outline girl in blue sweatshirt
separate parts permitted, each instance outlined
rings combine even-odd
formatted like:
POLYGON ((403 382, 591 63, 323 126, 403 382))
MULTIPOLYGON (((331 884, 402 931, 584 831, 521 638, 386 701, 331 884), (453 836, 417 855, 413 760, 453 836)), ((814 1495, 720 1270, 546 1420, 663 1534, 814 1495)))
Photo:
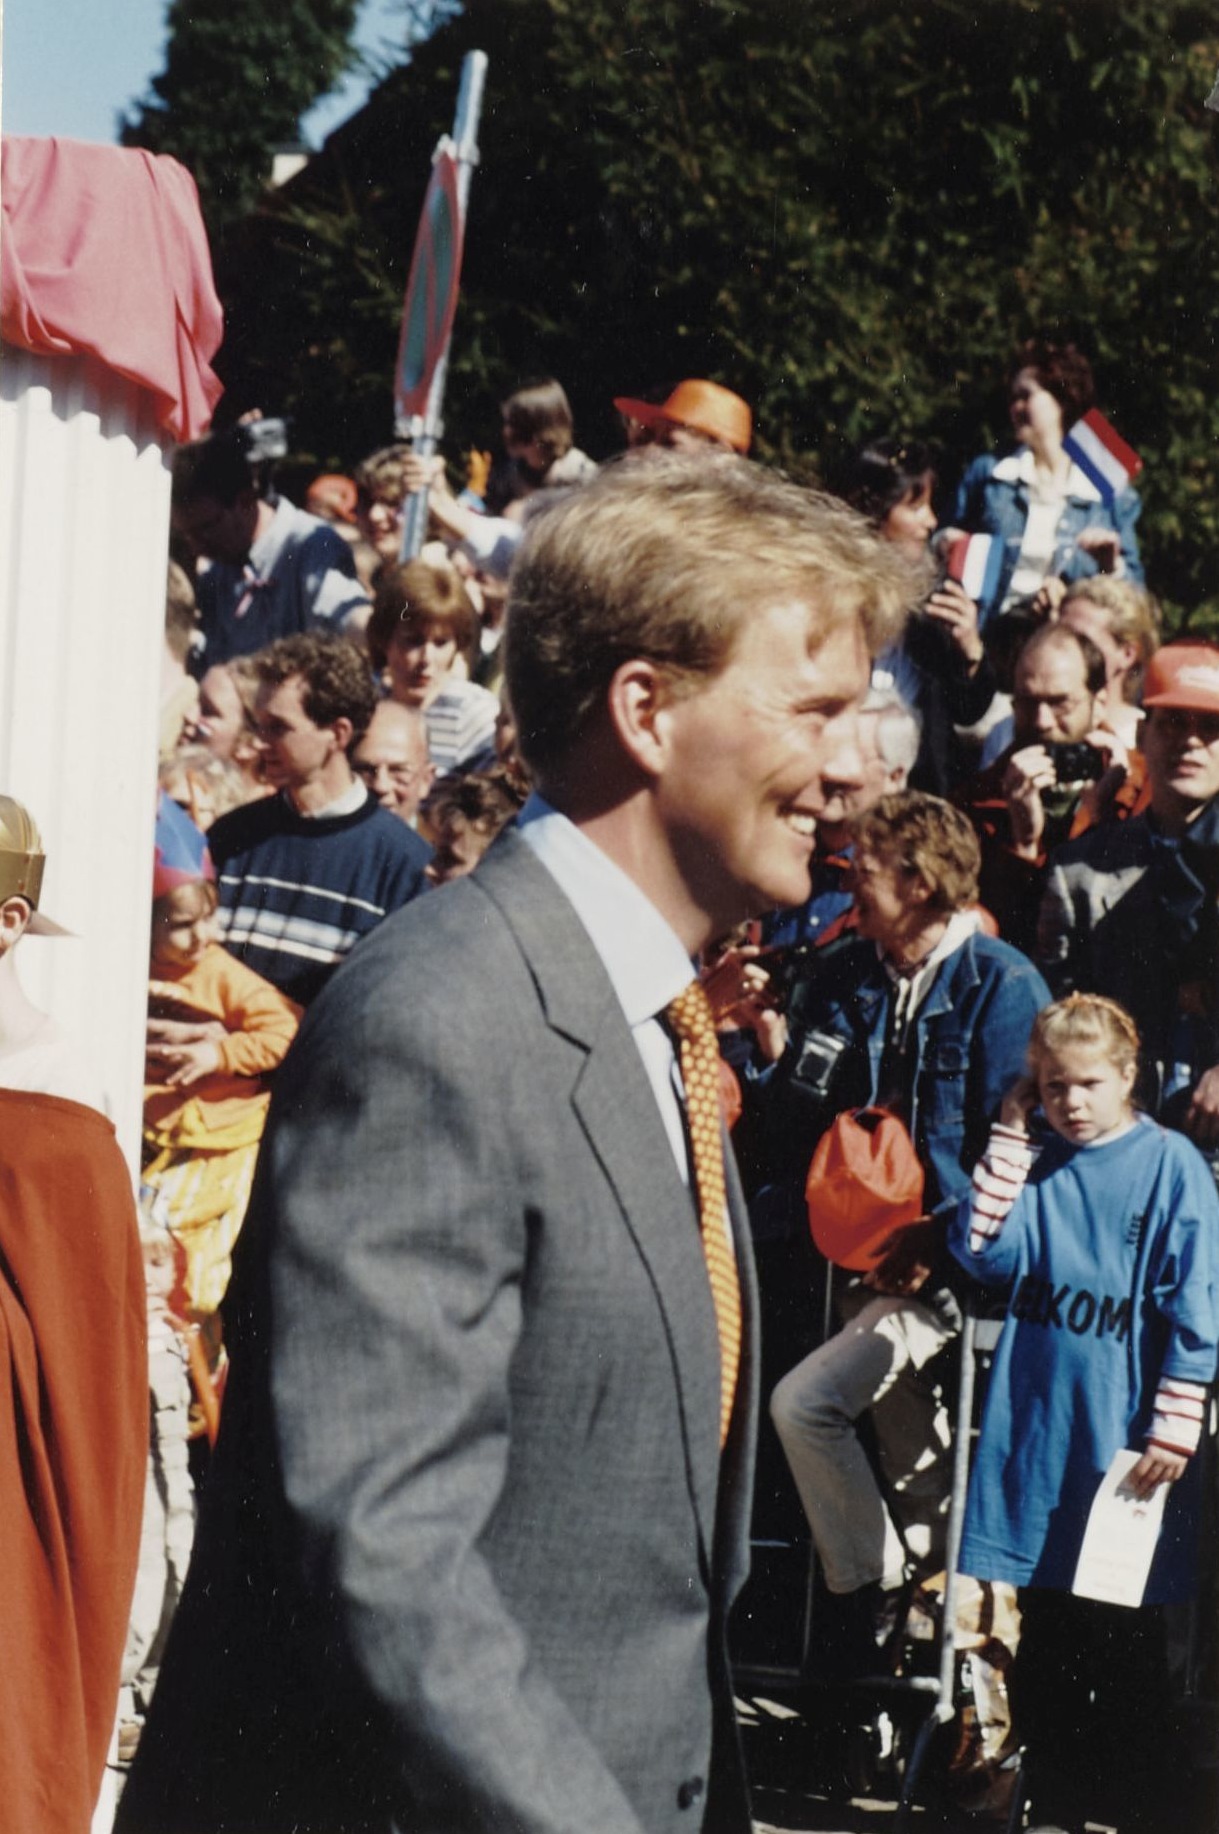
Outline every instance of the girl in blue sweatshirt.
POLYGON ((1012 1292, 995 1359, 970 1489, 960 1568, 978 1578, 1009 1581, 1021 1589, 1022 1636, 1011 1686, 1016 1723, 1029 1748, 1028 1779, 1037 1820, 1074 1830, 1105 1806, 1116 1810, 1120 1828, 1162 1834, 1165 1810, 1167 1662, 1160 1606, 1189 1597, 1195 1584, 1198 1485, 1191 1480, 1219 1343, 1219 1200, 1208 1164, 1188 1141, 1134 1112, 1131 1098, 1140 1047, 1135 1025, 1120 1006, 1099 996, 1073 995, 1040 1013, 1030 1041, 1030 1077, 1006 1101, 952 1231, 952 1251, 976 1280, 1012 1292), (1140 1452, 1128 1482, 1140 1496, 1173 1486, 1142 1608, 1135 1609, 1074 1597, 1071 1588, 1087 1518, 1103 1476, 1123 1447, 1140 1452))

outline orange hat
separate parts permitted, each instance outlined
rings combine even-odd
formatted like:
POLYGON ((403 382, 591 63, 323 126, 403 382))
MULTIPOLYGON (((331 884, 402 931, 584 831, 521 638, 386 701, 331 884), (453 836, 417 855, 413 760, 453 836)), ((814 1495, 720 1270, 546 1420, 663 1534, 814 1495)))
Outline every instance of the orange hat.
POLYGON ((343 520, 351 520, 354 516, 358 501, 358 491, 354 480, 343 474, 320 474, 309 485, 306 494, 306 507, 311 513, 325 515, 328 511, 343 520))
POLYGON ((1206 643, 1172 643, 1158 650, 1145 667, 1143 704, 1146 709, 1159 706, 1206 712, 1219 712, 1219 649, 1206 643))
POLYGON ((615 398, 613 405, 619 412, 643 425, 653 427, 672 425, 684 427, 726 445, 740 454, 748 453, 752 437, 752 415, 748 404, 738 395, 709 380, 689 379, 678 383, 663 403, 655 404, 632 398, 615 398))

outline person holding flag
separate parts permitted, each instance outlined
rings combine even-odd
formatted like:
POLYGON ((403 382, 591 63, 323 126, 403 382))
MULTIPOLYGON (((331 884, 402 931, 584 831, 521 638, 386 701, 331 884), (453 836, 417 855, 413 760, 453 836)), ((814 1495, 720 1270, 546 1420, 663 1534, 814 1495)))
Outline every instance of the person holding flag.
POLYGON ((951 534, 991 535, 1002 552, 1001 564, 983 569, 985 588, 979 603, 983 629, 997 616, 1021 613, 1035 617, 1053 609, 1064 585, 1099 572, 1144 581, 1135 528, 1142 504, 1131 484, 1142 463, 1095 407, 1095 386, 1091 364, 1077 345, 1033 338, 1019 345, 1008 367, 1008 397, 1016 450, 1001 455, 984 454, 969 464, 958 489, 951 534))

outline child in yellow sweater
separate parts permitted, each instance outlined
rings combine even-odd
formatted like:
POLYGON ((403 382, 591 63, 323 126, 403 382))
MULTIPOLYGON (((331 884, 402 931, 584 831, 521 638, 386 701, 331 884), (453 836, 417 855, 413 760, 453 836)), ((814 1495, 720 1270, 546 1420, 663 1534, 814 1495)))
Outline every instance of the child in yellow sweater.
POLYGON ((204 838, 180 809, 162 794, 157 819, 144 1122, 144 1181, 162 1194, 171 1230, 186 1252, 183 1311, 203 1328, 214 1356, 219 1347, 217 1313, 229 1280, 232 1250, 243 1222, 269 1099, 266 1075, 281 1062, 297 1029, 299 1008, 227 952, 215 939, 216 886, 204 838))

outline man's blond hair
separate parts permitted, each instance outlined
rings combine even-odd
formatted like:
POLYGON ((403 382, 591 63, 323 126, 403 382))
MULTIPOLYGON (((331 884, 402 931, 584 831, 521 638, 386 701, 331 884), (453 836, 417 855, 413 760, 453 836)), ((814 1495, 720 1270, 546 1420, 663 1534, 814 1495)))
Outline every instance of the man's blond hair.
POLYGON ((926 583, 895 546, 879 539, 864 519, 835 498, 801 487, 749 460, 728 455, 651 452, 646 456, 628 455, 530 521, 511 578, 506 635, 506 680, 519 726, 521 755, 540 778, 562 763, 601 712, 616 669, 631 659, 647 659, 665 671, 674 693, 689 693, 726 666, 746 618, 793 600, 810 604, 827 631, 852 616, 860 618, 873 655, 894 639, 926 583))

